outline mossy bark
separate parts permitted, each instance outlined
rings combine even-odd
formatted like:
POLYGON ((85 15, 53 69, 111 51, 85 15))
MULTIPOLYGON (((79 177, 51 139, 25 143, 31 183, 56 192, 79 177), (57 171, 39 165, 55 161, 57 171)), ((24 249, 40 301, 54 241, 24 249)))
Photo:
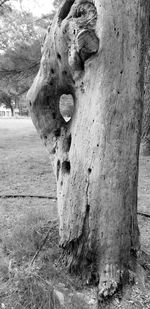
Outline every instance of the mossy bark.
POLYGON ((138 166, 144 86, 143 78, 144 74, 144 48, 146 16, 148 1, 100 0, 91 1, 71 0, 66 0, 59 10, 47 35, 43 50, 43 54, 39 72, 28 94, 29 105, 33 121, 48 150, 54 169, 57 181, 57 188, 59 223, 60 243, 64 250, 66 261, 71 271, 80 272, 89 282, 93 280, 99 285, 99 297, 106 297, 113 294, 116 290, 129 276, 130 269, 136 268, 136 253, 139 248, 139 233, 137 221, 137 198, 138 166), (62 94, 72 94, 75 106, 72 118, 67 124, 60 113, 59 101, 62 94))

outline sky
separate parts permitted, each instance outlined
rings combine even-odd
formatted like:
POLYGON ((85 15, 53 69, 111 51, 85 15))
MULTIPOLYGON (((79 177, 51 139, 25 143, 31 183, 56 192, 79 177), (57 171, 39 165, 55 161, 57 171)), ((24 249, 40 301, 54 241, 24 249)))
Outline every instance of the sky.
POLYGON ((23 11, 26 10, 24 11, 32 12, 33 15, 39 17, 44 14, 44 15, 50 13, 53 9, 53 0, 17 0, 19 1, 14 1, 14 6, 19 10, 21 10, 21 7, 23 11))

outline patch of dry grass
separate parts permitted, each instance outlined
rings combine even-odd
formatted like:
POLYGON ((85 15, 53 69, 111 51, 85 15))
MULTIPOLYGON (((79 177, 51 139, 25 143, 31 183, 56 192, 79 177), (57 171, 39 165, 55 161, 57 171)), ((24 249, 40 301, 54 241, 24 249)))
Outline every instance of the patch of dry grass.
POLYGON ((58 241, 58 225, 56 221, 52 221, 46 222, 45 218, 42 214, 30 212, 28 214, 16 222, 13 232, 8 234, 3 241, 4 252, 8 259, 3 259, 3 263, 0 268, 2 284, 0 290, 0 298, 2 298, 2 302, 7 309, 12 308, 12 303, 14 309, 29 308, 41 309, 48 308, 52 309, 57 307, 58 300, 53 294, 52 279, 55 283, 57 278, 59 277, 57 271, 53 265, 53 262, 59 254, 58 241), (47 242, 39 254, 34 264, 30 265, 31 260, 36 251, 39 247, 43 239, 49 230, 50 233, 47 242))
POLYGON ((30 209, 28 214, 24 214, 20 217, 16 219, 14 227, 8 234, 4 234, 2 239, 4 252, 7 252, 5 253, 11 256, 9 257, 16 259, 18 263, 19 262, 28 260, 31 256, 33 256, 35 252, 38 248, 42 239, 42 235, 43 236, 40 232, 41 226, 45 225, 45 217, 43 213, 38 211, 37 211, 30 209))
POLYGON ((4 306, 9 309, 10 308, 12 309, 12 303, 14 309, 31 308, 40 309, 51 309, 55 308, 54 305, 53 288, 51 282, 49 282, 45 280, 41 277, 38 274, 40 270, 36 267, 26 267, 26 269, 24 265, 24 267, 19 269, 19 268, 14 269, 14 273, 13 271, 11 275, 12 276, 7 283, 7 285, 5 288, 5 293, 4 306), (6 293, 8 293, 7 295, 6 297, 6 293))

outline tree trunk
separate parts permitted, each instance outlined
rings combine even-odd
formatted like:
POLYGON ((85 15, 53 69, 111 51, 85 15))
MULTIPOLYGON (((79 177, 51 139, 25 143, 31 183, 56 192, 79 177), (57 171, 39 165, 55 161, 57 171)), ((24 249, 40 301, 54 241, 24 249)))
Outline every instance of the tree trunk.
POLYGON ((138 165, 142 112, 144 72, 143 65, 146 13, 145 9, 149 1, 113 0, 98 0, 92 1, 66 0, 60 9, 46 38, 39 72, 28 94, 31 115, 34 123, 49 152, 53 165, 57 181, 57 188, 59 223, 60 243, 64 250, 65 258, 70 270, 81 273, 88 282, 94 281, 99 284, 99 297, 105 297, 114 293, 118 287, 128 279, 130 270, 136 270, 136 253, 139 248, 139 233, 137 221, 137 195, 138 165), (60 113, 59 104, 60 97, 64 94, 71 94, 74 101, 74 112, 71 120, 67 124, 60 113))
POLYGON ((11 97, 10 96, 6 94, 5 98, 4 96, 6 103, 6 107, 9 108, 10 108, 12 117, 14 116, 14 108, 11 102, 11 97))
MULTIPOLYGON (((142 126, 142 135, 141 142, 142 140, 141 147, 141 151, 144 156, 150 156, 150 44, 148 44, 148 52, 146 56, 145 69, 145 80, 144 103, 144 108, 142 126)), ((150 39, 150 35, 149 38, 148 43, 150 39)))
POLYGON ((10 106, 12 117, 14 116, 14 109, 12 105, 10 103, 10 106))

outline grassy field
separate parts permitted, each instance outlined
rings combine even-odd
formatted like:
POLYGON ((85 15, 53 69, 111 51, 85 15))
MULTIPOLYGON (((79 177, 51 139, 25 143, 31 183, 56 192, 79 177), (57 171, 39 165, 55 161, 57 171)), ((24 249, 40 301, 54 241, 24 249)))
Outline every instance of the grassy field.
POLYGON ((12 264, 22 264, 22 261, 30 261, 37 249, 43 236, 42 228, 48 229, 48 222, 57 218, 56 200, 45 198, 48 197, 56 197, 56 185, 48 155, 43 146, 36 132, 30 119, 0 119, 0 153, 1 157, 0 164, 0 170, 1 174, 0 181, 0 291, 3 290, 4 284, 8 279, 10 275, 10 267, 13 268, 12 264), (35 197, 40 196, 41 198, 35 197))
MULTIPOLYGON (((51 165, 46 151, 34 128, 30 119, 0 119, 0 152, 1 156, 0 165, 0 243, 0 294, 1 308, 12 308, 16 309, 27 308, 54 308, 52 304, 48 305, 50 301, 49 289, 37 281, 40 268, 40 275, 47 283, 48 274, 52 277, 53 271, 52 267, 53 255, 58 254, 59 250, 54 252, 53 249, 58 241, 58 236, 55 230, 56 224, 54 220, 54 230, 52 221, 57 218, 57 210, 55 198, 56 196, 56 185, 51 165), (28 272, 28 268, 22 265, 28 265, 33 257, 49 227, 52 223, 51 234, 51 243, 48 243, 40 254, 40 264, 38 264, 38 269, 34 270, 34 276, 31 276, 32 268, 28 272), (19 287, 14 287, 14 281, 17 286, 19 281, 19 287), (37 295, 40 295, 41 300, 37 299, 37 295), (30 291, 27 289, 30 281, 30 291), (35 306, 30 303, 37 304, 35 306), (12 299, 14 303, 12 306, 12 299)), ((140 156, 140 162, 138 212, 145 214, 150 215, 150 158, 140 156)), ((150 255, 150 218, 139 215, 139 224, 141 235, 141 244, 143 249, 150 255)), ((150 308, 144 305, 146 307, 132 307, 135 308, 150 308)), ((57 274, 57 280, 60 275, 57 274)))

